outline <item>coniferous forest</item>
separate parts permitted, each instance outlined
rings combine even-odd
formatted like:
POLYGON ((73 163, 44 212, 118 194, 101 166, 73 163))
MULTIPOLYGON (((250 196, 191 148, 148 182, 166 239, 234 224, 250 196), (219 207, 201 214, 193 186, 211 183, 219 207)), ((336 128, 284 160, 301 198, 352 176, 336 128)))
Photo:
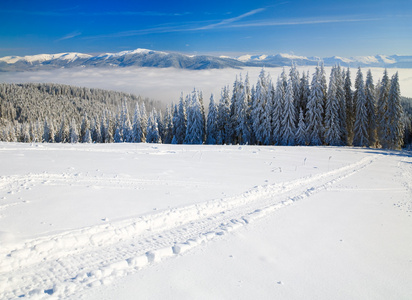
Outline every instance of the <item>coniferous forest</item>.
POLYGON ((311 76, 308 72, 300 74, 294 64, 288 71, 284 70, 275 81, 262 69, 256 84, 251 86, 248 75, 237 77, 232 87, 224 86, 218 100, 212 94, 206 111, 202 92, 197 90, 186 96, 182 94, 177 104, 170 105, 164 110, 158 102, 140 98, 130 94, 56 84, 0 84, 0 140, 14 142, 49 142, 90 143, 133 142, 189 144, 298 145, 317 145, 373 147, 395 149, 412 144, 412 99, 401 97, 398 73, 389 78, 386 69, 380 80, 374 83, 370 70, 364 75, 360 67, 355 75, 353 86, 350 70, 345 70, 338 66, 333 67, 328 79, 322 64, 311 76))

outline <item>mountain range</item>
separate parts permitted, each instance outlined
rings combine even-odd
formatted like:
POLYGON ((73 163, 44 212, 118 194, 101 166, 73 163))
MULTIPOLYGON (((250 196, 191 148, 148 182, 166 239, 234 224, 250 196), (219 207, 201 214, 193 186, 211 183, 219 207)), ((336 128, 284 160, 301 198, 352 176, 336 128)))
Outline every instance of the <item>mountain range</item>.
POLYGON ((86 67, 147 67, 166 68, 170 67, 195 70, 212 69, 254 67, 273 67, 290 66, 293 62, 301 66, 311 66, 323 61, 326 67, 338 64, 344 67, 374 67, 397 68, 412 68, 412 56, 404 56, 396 55, 388 56, 384 55, 368 56, 360 56, 349 58, 334 56, 325 58, 300 56, 288 54, 264 55, 244 55, 236 57, 201 55, 188 55, 180 53, 156 51, 145 49, 136 49, 136 50, 117 52, 119 53, 106 53, 95 55, 76 53, 43 54, 28 56, 8 56, 0 58, 0 71, 24 71, 47 70, 59 68, 86 67))

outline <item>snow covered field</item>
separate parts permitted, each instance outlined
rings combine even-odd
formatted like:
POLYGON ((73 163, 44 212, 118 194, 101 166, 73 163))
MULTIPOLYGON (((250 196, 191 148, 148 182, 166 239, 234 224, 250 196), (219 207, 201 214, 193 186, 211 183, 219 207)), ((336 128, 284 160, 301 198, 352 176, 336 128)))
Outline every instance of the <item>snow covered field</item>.
POLYGON ((0 299, 28 298, 39 299, 350 299, 410 299, 412 292, 412 155, 407 152, 338 147, 284 147, 129 144, 30 144, 0 143, 0 299))

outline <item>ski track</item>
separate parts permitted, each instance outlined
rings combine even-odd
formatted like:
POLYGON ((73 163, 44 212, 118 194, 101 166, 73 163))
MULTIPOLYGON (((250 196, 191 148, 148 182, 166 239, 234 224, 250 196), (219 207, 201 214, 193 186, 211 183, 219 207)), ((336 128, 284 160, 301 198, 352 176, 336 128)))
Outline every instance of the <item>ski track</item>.
MULTIPOLYGON (((34 239, 14 247, 0 249, 0 299, 11 299, 23 297, 41 299, 46 298, 65 298, 89 288, 103 284, 109 284, 113 279, 133 273, 144 267, 170 257, 175 257, 205 242, 215 239, 306 197, 331 187, 335 183, 358 172, 382 156, 375 155, 366 157, 356 162, 334 170, 274 185, 257 186, 239 195, 157 212, 122 221, 88 227, 34 239)), ((24 177, 18 176, 2 176, 1 186, 10 185, 21 187, 33 182, 46 181, 63 184, 68 179, 79 176, 69 175, 30 174, 24 177)), ((131 186, 138 183, 152 184, 151 180, 121 179, 122 183, 131 186)), ((83 178, 82 185, 87 182, 100 183, 107 187, 107 178, 83 178)), ((113 178, 111 182, 118 187, 119 179, 113 178)), ((184 182, 173 182, 179 185, 184 182)))

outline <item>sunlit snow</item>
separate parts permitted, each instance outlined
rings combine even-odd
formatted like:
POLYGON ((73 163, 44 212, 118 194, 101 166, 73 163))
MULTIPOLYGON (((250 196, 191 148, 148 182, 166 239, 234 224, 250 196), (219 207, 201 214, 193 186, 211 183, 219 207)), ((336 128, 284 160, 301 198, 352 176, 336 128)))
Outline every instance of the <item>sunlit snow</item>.
POLYGON ((285 147, 130 144, 30 144, 0 143, 0 298, 73 299, 223 299, 406 299, 411 295, 412 211, 412 155, 405 152, 339 147, 285 147))

